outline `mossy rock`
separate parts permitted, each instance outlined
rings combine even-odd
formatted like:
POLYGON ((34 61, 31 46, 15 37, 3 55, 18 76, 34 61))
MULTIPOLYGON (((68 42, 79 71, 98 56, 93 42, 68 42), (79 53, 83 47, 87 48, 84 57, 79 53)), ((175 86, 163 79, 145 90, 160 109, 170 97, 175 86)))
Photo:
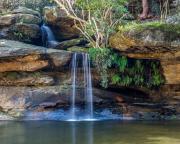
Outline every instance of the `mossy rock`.
POLYGON ((18 8, 13 10, 11 13, 14 14, 21 14, 19 13, 24 14, 28 14, 36 16, 41 17, 41 14, 37 11, 24 7, 18 7, 18 8))
POLYGON ((88 48, 76 46, 74 46, 69 48, 66 50, 73 52, 80 52, 87 53, 88 52, 88 48))
POLYGON ((135 22, 127 24, 128 25, 123 26, 119 26, 119 30, 125 32, 132 30, 141 31, 147 29, 155 29, 159 30, 164 31, 174 32, 180 34, 180 25, 172 24, 170 24, 162 22, 154 21, 156 22, 151 22, 139 23, 135 23, 135 22))
POLYGON ((79 46, 84 45, 88 42, 83 38, 75 38, 77 39, 72 39, 60 42, 61 43, 58 43, 56 47, 55 48, 55 49, 66 50, 66 49, 74 46, 79 46))
MULTIPOLYGON (((119 31, 115 34, 110 37, 110 46, 113 48, 115 48, 121 51, 127 51, 131 50, 128 48, 136 47, 140 47, 147 48, 145 47, 151 48, 149 49, 142 49, 139 51, 144 52, 144 51, 148 53, 150 49, 153 51, 151 52, 155 52, 156 47, 163 47, 162 49, 158 49, 158 52, 164 51, 164 46, 167 50, 168 47, 168 49, 172 47, 179 47, 180 45, 180 25, 170 24, 163 23, 159 22, 148 22, 146 23, 134 23, 128 24, 124 26, 119 26, 119 31)), ((135 51, 131 49, 132 51, 136 52, 138 51, 135 51)))
POLYGON ((17 17, 16 22, 19 23, 33 24, 35 24, 39 25, 41 23, 41 19, 37 16, 36 16, 29 14, 18 14, 17 17))

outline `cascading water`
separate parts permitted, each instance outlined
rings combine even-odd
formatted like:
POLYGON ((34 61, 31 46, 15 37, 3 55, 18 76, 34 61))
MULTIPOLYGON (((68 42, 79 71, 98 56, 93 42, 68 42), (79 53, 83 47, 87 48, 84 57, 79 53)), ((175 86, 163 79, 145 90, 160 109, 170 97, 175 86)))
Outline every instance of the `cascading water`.
POLYGON ((71 111, 72 119, 75 120, 76 119, 75 110, 75 105, 76 91, 76 83, 77 69, 77 55, 78 54, 74 53, 72 61, 72 68, 71 77, 73 78, 72 81, 72 94, 71 107, 71 111))
POLYGON ((52 31, 49 27, 44 24, 41 26, 42 38, 42 42, 44 47, 49 47, 47 48, 51 47, 55 47, 56 46, 58 42, 56 40, 54 35, 52 31))
POLYGON ((84 91, 86 98, 86 108, 87 118, 92 119, 93 119, 93 101, 92 86, 91 72, 90 63, 90 59, 88 54, 83 54, 83 63, 84 75, 85 89, 84 87, 85 93, 84 91))
POLYGON ((89 55, 84 53, 80 54, 75 53, 73 54, 72 63, 71 75, 72 79, 72 91, 71 108, 71 120, 90 120, 93 119, 93 100, 92 85, 91 72, 90 63, 90 59, 89 55), (80 57, 81 55, 83 70, 83 74, 84 88, 83 86, 84 96, 86 101, 85 106, 85 115, 81 118, 79 119, 77 115, 76 114, 76 104, 77 88, 78 82, 77 84, 78 79, 77 75, 78 63, 77 63, 79 55, 80 57))

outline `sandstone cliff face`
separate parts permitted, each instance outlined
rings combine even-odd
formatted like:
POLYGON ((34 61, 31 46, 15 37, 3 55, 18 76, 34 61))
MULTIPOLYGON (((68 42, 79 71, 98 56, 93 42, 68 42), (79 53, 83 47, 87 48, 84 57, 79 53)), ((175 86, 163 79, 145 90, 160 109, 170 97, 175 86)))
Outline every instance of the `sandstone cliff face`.
MULTIPOLYGON (((44 47, 41 47, 23 43, 22 42, 7 40, 0 40, 0 111, 8 114, 9 116, 19 118, 24 115, 25 112, 30 111, 43 111, 48 109, 67 108, 70 104, 72 90, 71 77, 71 72, 70 65, 71 61, 72 53, 67 51, 52 49, 48 49, 44 47)), ((98 103, 105 102, 108 98, 110 102, 117 99, 118 94, 112 95, 114 94, 107 91, 105 92, 99 89, 94 89, 94 103, 98 103), (103 96, 102 98, 101 92, 103 92, 103 96), (112 96, 110 99, 110 95, 112 96)), ((84 91, 82 87, 78 85, 77 96, 77 103, 82 104, 84 103, 84 97, 83 93, 84 91)))
POLYGON ((179 25, 173 25, 163 24, 163 28, 160 27, 162 26, 157 27, 151 26, 138 28, 136 27, 122 33, 122 32, 117 33, 110 38, 110 43, 111 47, 117 50, 123 55, 125 55, 131 58, 140 59, 150 59, 159 60, 161 64, 162 70, 162 72, 165 78, 165 84, 161 86, 158 90, 152 91, 148 94, 151 94, 149 95, 155 98, 159 97, 169 104, 171 104, 172 107, 176 107, 177 111, 180 103, 179 99, 180 97, 180 32, 179 25))
MULTIPOLYGON (((68 109, 70 106, 71 95, 72 91, 70 62, 72 55, 71 53, 63 50, 48 49, 15 41, 5 40, 0 40, 0 108, 2 112, 7 114, 9 118, 21 119, 27 112, 50 111, 57 109, 68 109)), ((96 71, 92 69, 93 79, 93 83, 94 105, 96 110, 107 108, 112 109, 116 113, 122 113, 131 117, 147 119, 154 117, 158 119, 162 114, 170 117, 178 112, 177 101, 180 98, 177 94, 173 96, 168 94, 168 89, 171 93, 179 90, 179 87, 162 87, 161 91, 165 91, 168 96, 164 97, 159 91, 155 91, 131 88, 116 87, 105 90, 102 90, 99 86, 99 77, 96 71), (158 92, 159 98, 156 97, 158 92), (164 114, 161 112, 168 112, 164 114)), ((78 104, 83 106, 84 102, 83 87, 78 86, 76 101, 78 104)))
MULTIPOLYGON (((25 112, 30 111, 52 111, 59 108, 69 108, 72 90, 71 79, 71 72, 70 67, 71 63, 72 53, 65 50, 70 47, 74 50, 82 47, 71 47, 76 46, 83 45, 84 41, 83 39, 73 39, 80 36, 79 31, 75 28, 73 20, 68 18, 64 15, 62 10, 50 7, 52 8, 45 8, 45 16, 44 17, 47 23, 52 29, 58 40, 67 40, 59 43, 54 49, 49 49, 33 45, 29 45, 21 42, 2 39, 0 41, 0 111, 6 113, 10 116, 19 118, 23 117, 25 112)), ((157 89, 150 89, 139 87, 124 87, 116 85, 110 85, 110 88, 105 90, 99 87, 99 82, 100 78, 96 71, 92 69, 93 77, 93 81, 94 103, 96 108, 104 108, 117 109, 118 112, 140 118, 151 113, 152 118, 157 114, 159 119, 162 115, 169 116, 178 115, 180 111, 179 107, 180 103, 180 56, 179 29, 175 27, 173 31, 166 29, 153 28, 135 29, 124 32, 124 35, 117 33, 110 38, 110 43, 111 47, 117 50, 123 55, 136 59, 150 59, 160 61, 163 74, 166 80, 164 85, 157 89)), ((38 41, 40 37, 40 29, 41 17, 39 13, 25 8, 15 9, 11 14, 0 17, 0 37, 11 39, 23 38, 19 40, 27 42, 26 36, 30 37, 30 42, 38 41)), ((82 87, 79 87, 77 93, 77 103, 84 105, 84 99, 82 91, 82 87)))
POLYGON ((22 43, 21 42, 6 40, 0 40, 0 67, 0 72, 17 71, 31 71, 31 72, 43 69, 44 68, 51 68, 49 67, 56 68, 60 68, 65 65, 69 64, 69 62, 71 58, 71 53, 66 51, 51 49, 47 49, 43 47, 40 47, 22 43))
POLYGON ((171 25, 172 29, 157 28, 151 27, 147 27, 139 29, 138 28, 130 30, 126 32, 123 33, 125 34, 118 33, 114 35, 110 38, 110 43, 111 47, 116 49, 120 51, 122 54, 126 55, 131 58, 144 59, 153 59, 160 60, 166 80, 166 84, 180 84, 179 74, 179 66, 180 60, 179 62, 180 54, 180 36, 179 25, 171 25))

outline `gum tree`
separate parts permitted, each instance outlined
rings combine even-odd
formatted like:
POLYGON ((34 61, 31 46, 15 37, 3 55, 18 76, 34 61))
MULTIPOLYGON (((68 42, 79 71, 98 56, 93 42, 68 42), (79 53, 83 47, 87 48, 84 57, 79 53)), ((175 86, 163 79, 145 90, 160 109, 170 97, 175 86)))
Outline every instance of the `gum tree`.
POLYGON ((61 9, 63 9, 67 16, 73 19, 77 28, 78 28, 83 35, 91 44, 93 48, 101 48, 108 47, 108 41, 110 34, 114 31, 116 26, 121 19, 123 18, 125 13, 127 12, 124 6, 125 0, 53 0, 59 5, 61 9))

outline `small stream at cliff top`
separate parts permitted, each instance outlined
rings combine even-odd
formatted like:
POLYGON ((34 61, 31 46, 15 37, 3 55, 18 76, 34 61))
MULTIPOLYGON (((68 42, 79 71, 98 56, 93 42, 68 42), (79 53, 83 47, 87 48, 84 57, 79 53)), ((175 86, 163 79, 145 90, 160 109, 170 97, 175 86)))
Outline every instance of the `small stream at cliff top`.
POLYGON ((56 46, 58 43, 56 40, 54 35, 51 29, 49 29, 51 28, 46 25, 44 23, 41 27, 42 38, 42 42, 43 46, 48 48, 52 47, 52 48, 56 46))

